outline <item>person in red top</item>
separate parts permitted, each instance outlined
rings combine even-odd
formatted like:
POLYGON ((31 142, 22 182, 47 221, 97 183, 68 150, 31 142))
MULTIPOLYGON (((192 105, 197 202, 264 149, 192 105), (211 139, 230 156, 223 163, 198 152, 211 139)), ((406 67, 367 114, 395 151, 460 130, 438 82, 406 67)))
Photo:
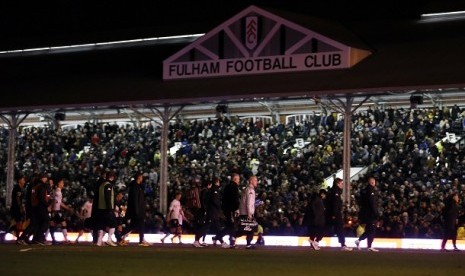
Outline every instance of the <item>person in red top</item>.
POLYGON ((96 134, 94 134, 91 139, 92 144, 94 145, 98 145, 100 141, 100 139, 98 135, 96 134))

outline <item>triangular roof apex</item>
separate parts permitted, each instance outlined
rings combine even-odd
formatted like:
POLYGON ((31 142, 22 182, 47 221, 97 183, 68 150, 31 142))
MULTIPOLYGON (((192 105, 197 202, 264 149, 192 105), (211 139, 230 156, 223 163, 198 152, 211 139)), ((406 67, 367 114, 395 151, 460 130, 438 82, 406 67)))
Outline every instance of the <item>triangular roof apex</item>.
POLYGON ((196 47, 209 38, 213 35, 226 28, 238 20, 241 19, 248 14, 254 12, 263 16, 277 21, 300 32, 306 33, 310 35, 316 39, 324 40, 333 45, 339 48, 347 48, 347 46, 340 43, 308 29, 304 27, 286 19, 272 13, 264 9, 254 5, 251 5, 208 32, 187 46, 165 60, 165 62, 170 62, 185 54, 189 51, 196 47))

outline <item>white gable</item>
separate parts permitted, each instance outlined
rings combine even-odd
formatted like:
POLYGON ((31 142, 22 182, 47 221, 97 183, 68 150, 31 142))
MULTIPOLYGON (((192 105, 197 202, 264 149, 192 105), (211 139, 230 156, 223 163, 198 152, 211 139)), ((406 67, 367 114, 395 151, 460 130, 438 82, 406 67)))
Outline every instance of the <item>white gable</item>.
POLYGON ((350 60, 351 56, 365 58, 369 52, 352 48, 310 30, 255 6, 250 6, 181 50, 164 61, 163 66, 163 79, 178 79, 272 73, 350 68, 355 62, 350 60), (353 50, 359 51, 359 55, 354 55, 353 50))

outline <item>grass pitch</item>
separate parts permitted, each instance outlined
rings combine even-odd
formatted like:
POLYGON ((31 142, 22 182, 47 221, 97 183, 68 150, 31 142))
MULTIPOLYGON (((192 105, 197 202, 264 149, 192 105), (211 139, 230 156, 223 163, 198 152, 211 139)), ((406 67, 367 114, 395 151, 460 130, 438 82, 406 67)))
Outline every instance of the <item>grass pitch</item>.
POLYGON ((133 245, 122 247, 97 247, 86 244, 72 245, 44 246, 37 245, 23 246, 12 244, 0 244, 0 275, 149 275, 189 275, 214 276, 273 275, 285 276, 304 275, 420 275, 463 275, 465 271, 465 252, 441 252, 434 250, 383 250, 379 252, 358 251, 342 252, 333 248, 323 248, 319 251, 312 251, 307 247, 260 247, 254 250, 238 249, 224 249, 217 247, 195 248, 190 245, 156 245, 149 247, 140 247, 133 245))

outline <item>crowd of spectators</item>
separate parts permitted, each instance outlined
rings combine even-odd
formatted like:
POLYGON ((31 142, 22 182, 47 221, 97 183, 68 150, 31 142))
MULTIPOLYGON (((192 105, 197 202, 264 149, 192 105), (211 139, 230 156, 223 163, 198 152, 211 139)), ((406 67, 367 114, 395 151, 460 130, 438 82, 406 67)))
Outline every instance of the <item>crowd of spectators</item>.
MULTIPOLYGON (((217 176, 226 185, 232 172, 240 173, 244 181, 250 173, 258 176, 257 196, 265 203, 257 208, 256 216, 263 227, 265 235, 306 235, 303 215, 309 194, 319 190, 327 179, 343 167, 343 116, 312 113, 305 121, 291 120, 287 123, 268 123, 260 118, 246 119, 220 114, 212 119, 185 121, 177 119, 169 124, 169 148, 181 143, 180 149, 169 157, 168 202, 178 190, 186 193, 194 186, 200 186, 217 176), (303 148, 295 146, 296 139, 304 139, 303 148)), ((417 109, 371 108, 353 113, 351 131, 351 166, 367 167, 367 174, 376 176, 381 200, 381 223, 377 236, 403 238, 441 238, 442 232, 440 214, 444 198, 452 191, 459 192, 461 200, 465 199, 465 159, 462 142, 441 142, 448 132, 463 135, 463 109, 455 107, 417 109)), ((52 176, 64 176, 67 182, 63 191, 64 201, 78 209, 87 197, 91 197, 92 185, 103 170, 117 171, 116 190, 124 190, 132 175, 137 171, 144 172, 145 193, 148 201, 147 232, 158 232, 161 226, 157 214, 159 210, 159 177, 161 128, 150 123, 143 126, 86 123, 77 127, 56 130, 48 127, 19 128, 16 150, 15 175, 24 174, 30 179, 37 173, 47 171, 52 176)), ((0 221, 7 225, 8 211, 5 205, 5 193, 8 129, 0 128, 0 221)), ((358 225, 357 217, 359 192, 366 184, 366 178, 362 176, 351 182, 351 199, 346 211, 346 230, 348 236, 354 236, 358 225)))

